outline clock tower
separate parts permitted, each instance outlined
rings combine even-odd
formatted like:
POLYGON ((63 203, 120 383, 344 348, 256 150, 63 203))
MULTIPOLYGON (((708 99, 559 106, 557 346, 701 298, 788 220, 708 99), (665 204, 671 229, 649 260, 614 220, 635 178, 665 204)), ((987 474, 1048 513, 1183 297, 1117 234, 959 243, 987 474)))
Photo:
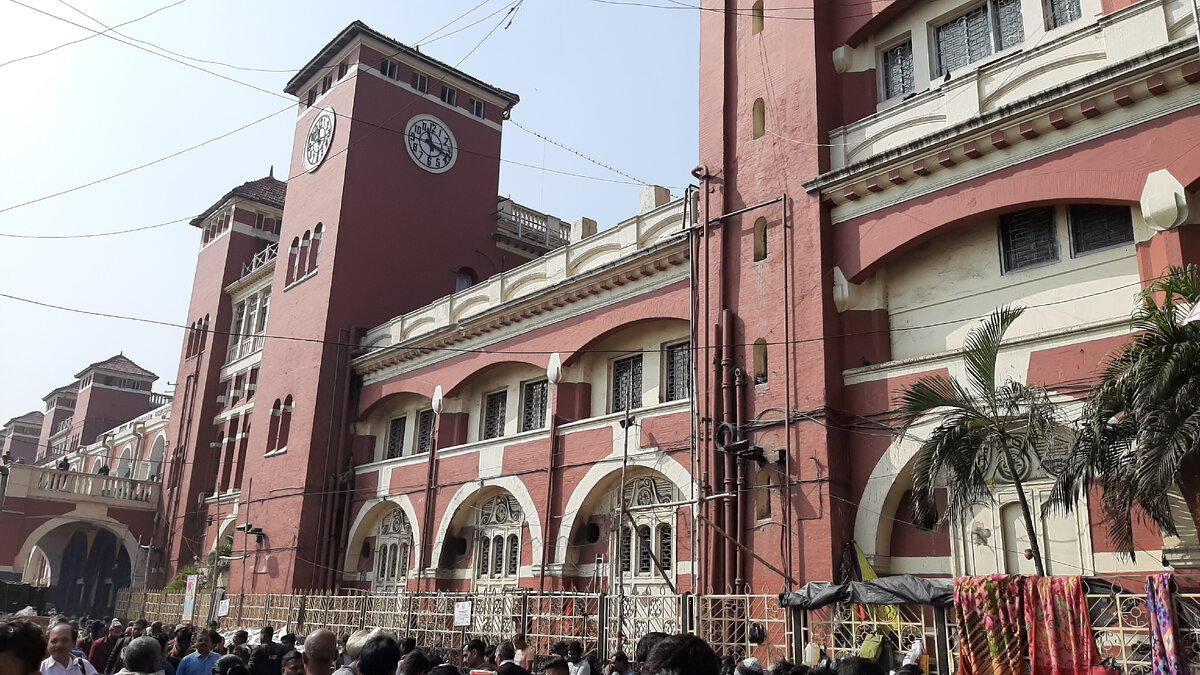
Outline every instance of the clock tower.
MULTIPOLYGON (((286 92, 298 98, 297 123, 276 261, 270 282, 269 319, 264 301, 256 320, 266 324, 252 408, 244 410, 237 428, 219 428, 232 413, 217 417, 216 437, 243 439, 241 470, 253 480, 242 482, 237 523, 253 526, 257 540, 249 539, 245 558, 233 560, 230 579, 246 578, 246 592, 276 592, 300 588, 329 588, 335 583, 329 562, 340 545, 350 501, 353 400, 350 359, 360 354, 361 331, 454 292, 464 281, 490 277, 529 259, 498 245, 496 213, 502 124, 519 98, 355 22, 343 30, 288 82, 286 92)), ((239 323, 213 328, 242 334, 239 323)), ((242 365, 230 359, 222 369, 231 372, 242 365)), ((235 283, 225 293, 238 293, 235 283)))

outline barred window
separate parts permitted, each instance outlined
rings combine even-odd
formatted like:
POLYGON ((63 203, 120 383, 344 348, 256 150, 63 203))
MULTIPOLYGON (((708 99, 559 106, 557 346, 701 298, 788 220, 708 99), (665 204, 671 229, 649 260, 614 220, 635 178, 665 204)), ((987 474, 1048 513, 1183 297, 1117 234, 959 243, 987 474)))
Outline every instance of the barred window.
POLYGON ((484 577, 488 575, 490 558, 489 559, 490 547, 490 538, 485 536, 480 539, 479 549, 480 549, 479 559, 478 576, 484 577))
POLYGON ((651 535, 649 526, 643 525, 638 527, 638 574, 646 574, 650 572, 653 564, 652 559, 653 555, 651 535))
POLYGON ((1052 29, 1069 23, 1081 17, 1080 0, 1047 0, 1047 21, 1048 29, 1052 29))
POLYGON ((1069 206, 1069 219, 1072 250, 1074 256, 1133 242, 1133 233, 1130 207, 1094 204, 1082 204, 1069 206))
POLYGON ((489 439, 503 437, 506 407, 507 391, 501 391, 488 394, 485 399, 484 412, 483 439, 489 439))
POLYGON ((673 546, 672 529, 670 525, 666 524, 658 525, 659 559, 660 565, 663 571, 670 571, 672 566, 673 556, 673 546))
POLYGON ((1024 38, 1020 0, 987 0, 967 12, 937 27, 935 32, 938 57, 938 74, 944 74, 1020 43, 1024 38))
POLYGON ((883 51, 881 55, 881 68, 883 80, 883 99, 888 99, 911 92, 915 90, 912 45, 911 40, 907 40, 883 51))
POLYGON ((433 410, 426 410, 419 413, 417 434, 416 453, 422 453, 429 452, 432 447, 435 420, 436 416, 433 410))
POLYGON ((620 527, 620 551, 619 551, 621 571, 627 573, 631 572, 632 542, 632 534, 630 530, 627 526, 620 527))
POLYGON ((389 578, 393 579, 397 578, 399 566, 399 557, 398 552, 399 548, 397 544, 391 544, 389 548, 390 550, 390 569, 389 578))
POLYGON ((542 428, 545 424, 547 408, 548 380, 540 380, 524 384, 521 431, 528 431, 542 428))
POLYGON ((399 550, 400 570, 399 576, 402 578, 407 578, 407 574, 411 564, 410 553, 410 546, 406 543, 401 545, 399 550))
POLYGON ((379 546, 377 550, 379 558, 379 562, 377 574, 378 579, 382 580, 386 578, 386 572, 388 568, 388 546, 379 546))
POLYGON ((611 399, 611 412, 619 412, 628 409, 640 408, 642 404, 641 398, 642 382, 642 356, 640 354, 613 361, 613 387, 611 399))
POLYGON ((386 458, 389 459, 401 457, 403 453, 404 439, 407 416, 391 419, 387 440, 387 453, 386 458))
POLYGON ((1059 257, 1057 236, 1053 206, 1019 211, 1001 216, 999 230, 1003 272, 1009 272, 1057 261, 1059 257))
POLYGON ((687 398, 690 394, 691 357, 690 352, 690 341, 665 346, 666 357, 664 360, 666 365, 664 396, 664 401, 672 401, 687 398))
POLYGON ((508 554, 506 574, 509 576, 516 576, 519 564, 519 538, 514 534, 510 534, 507 538, 507 556, 508 554))

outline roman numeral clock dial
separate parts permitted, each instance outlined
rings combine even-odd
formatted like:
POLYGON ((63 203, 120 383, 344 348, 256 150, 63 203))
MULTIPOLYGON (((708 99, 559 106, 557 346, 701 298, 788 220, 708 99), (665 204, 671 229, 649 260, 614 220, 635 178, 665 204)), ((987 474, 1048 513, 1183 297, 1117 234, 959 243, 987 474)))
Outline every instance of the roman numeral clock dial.
POLYGON ((456 160, 458 152, 456 139, 447 126, 439 119, 430 115, 417 115, 408 121, 405 131, 405 145, 410 156, 421 168, 433 173, 443 173, 451 169, 456 160))
POLYGON ((305 139, 303 158, 305 171, 310 173, 316 171, 327 156, 334 134, 336 116, 332 107, 324 107, 313 120, 305 139))

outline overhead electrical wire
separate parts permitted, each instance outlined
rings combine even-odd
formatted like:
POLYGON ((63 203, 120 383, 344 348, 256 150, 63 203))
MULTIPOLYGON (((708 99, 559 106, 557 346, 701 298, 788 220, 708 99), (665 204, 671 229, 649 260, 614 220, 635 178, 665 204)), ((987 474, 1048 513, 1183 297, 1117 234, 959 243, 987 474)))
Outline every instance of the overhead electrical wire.
MULTIPOLYGON (((0 68, 19 62, 48 54, 62 48, 86 41, 99 36, 101 33, 93 33, 93 34, 55 46, 40 52, 11 59, 0 64, 0 68)), ((181 4, 188 0, 176 0, 175 2, 158 8, 148 13, 138 17, 115 25, 107 28, 105 32, 115 32, 116 28, 123 27, 153 16, 158 13, 167 9, 172 8, 181 4)))

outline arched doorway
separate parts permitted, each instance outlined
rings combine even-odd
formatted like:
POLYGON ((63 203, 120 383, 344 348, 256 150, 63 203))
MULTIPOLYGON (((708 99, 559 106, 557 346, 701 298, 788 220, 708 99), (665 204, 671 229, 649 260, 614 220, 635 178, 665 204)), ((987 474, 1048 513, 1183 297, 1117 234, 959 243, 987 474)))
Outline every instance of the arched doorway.
POLYGON ((112 613, 117 593, 120 589, 130 586, 132 564, 126 544, 112 531, 83 521, 61 525, 42 535, 33 547, 30 560, 43 561, 48 571, 38 573, 49 579, 50 587, 48 596, 56 611, 63 614, 101 616, 112 613))
POLYGON ((146 480, 155 481, 159 480, 161 476, 161 468, 165 453, 166 437, 160 433, 153 443, 151 452, 146 463, 146 480))

